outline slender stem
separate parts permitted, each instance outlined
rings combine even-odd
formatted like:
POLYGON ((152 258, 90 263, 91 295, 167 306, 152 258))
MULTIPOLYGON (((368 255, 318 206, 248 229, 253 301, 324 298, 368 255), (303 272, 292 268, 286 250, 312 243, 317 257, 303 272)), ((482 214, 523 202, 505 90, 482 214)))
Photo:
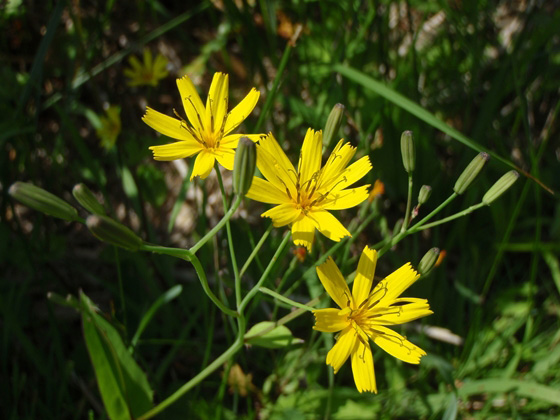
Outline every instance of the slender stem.
POLYGON ((140 249, 146 251, 169 255, 183 259, 192 263, 196 271, 204 291, 219 309, 227 315, 238 318, 239 314, 226 306, 216 297, 209 286, 207 278, 203 268, 198 258, 192 252, 188 250, 143 244, 140 249))
MULTIPOLYGON (((240 276, 237 264, 233 240, 229 220, 227 220, 226 225, 226 229, 228 240, 228 244, 234 277, 235 286, 235 290, 236 306, 239 307, 241 300, 241 283, 240 276)), ((227 213, 228 209, 227 198, 223 182, 218 163, 216 161, 215 166, 216 172, 219 186, 221 191, 223 203, 224 213, 227 213)))
POLYGON ((486 204, 481 202, 466 209, 440 220, 420 226, 415 226, 411 228, 409 233, 415 233, 419 231, 433 227, 453 220, 469 214, 478 209, 486 205, 486 204))
POLYGON ((408 184, 407 201, 405 214, 403 223, 401 229, 401 233, 405 231, 408 227, 410 220, 410 216, 412 197, 413 181, 412 172, 408 173, 408 184))
POLYGON ((421 226, 428 221, 434 216, 438 213, 453 200, 458 196, 458 194, 454 192, 443 202, 434 210, 429 214, 414 225, 413 228, 417 228, 421 226))
POLYGON ((124 330, 127 331, 127 319, 125 301, 123 283, 118 247, 114 246, 115 257, 115 261, 117 268, 117 272, 119 291, 123 320, 124 330))
POLYGON ((307 311, 312 311, 315 309, 314 308, 292 300, 288 298, 287 298, 280 294, 275 292, 272 290, 265 287, 260 287, 258 290, 263 293, 271 296, 278 300, 288 304, 289 305, 303 309, 307 311))
POLYGON ((240 205, 242 200, 242 196, 237 195, 232 206, 218 223, 202 238, 192 247, 191 246, 190 251, 193 255, 210 239, 223 227, 232 216, 240 205))
POLYGON ((254 248, 246 261, 240 271, 239 275, 241 278, 248 268, 250 264, 255 257, 269 235, 272 230, 273 226, 273 224, 271 223, 259 241, 254 248))
POLYGON ((251 290, 247 294, 242 301, 238 309, 239 313, 242 314, 244 310, 253 297, 258 291, 264 282, 268 277, 275 263, 280 256, 282 251, 288 243, 291 237, 291 233, 289 231, 284 237, 280 245, 276 251, 264 272, 259 280, 251 290))

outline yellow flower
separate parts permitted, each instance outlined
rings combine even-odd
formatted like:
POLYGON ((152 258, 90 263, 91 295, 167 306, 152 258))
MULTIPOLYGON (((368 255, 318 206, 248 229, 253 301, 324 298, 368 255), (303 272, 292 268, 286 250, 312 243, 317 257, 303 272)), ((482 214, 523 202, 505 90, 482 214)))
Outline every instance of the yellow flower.
POLYGON ((304 139, 297 172, 271 133, 261 139, 257 149, 257 166, 267 180, 255 177, 247 196, 252 199, 277 206, 265 212, 261 216, 272 218, 275 228, 291 224, 292 235, 295 245, 305 246, 311 252, 315 228, 334 242, 351 234, 328 210, 338 210, 353 207, 367 199, 369 185, 347 189, 371 170, 371 163, 366 155, 351 165, 346 167, 357 150, 341 139, 321 169, 322 132, 309 129, 304 139))
POLYGON ((150 49, 146 48, 143 52, 143 63, 135 56, 131 56, 128 61, 131 67, 124 70, 124 75, 129 78, 128 85, 131 86, 136 86, 147 85, 156 86, 161 79, 165 78, 168 74, 167 68, 168 61, 163 55, 159 54, 156 57, 154 62, 150 49))
POLYGON ((432 314, 426 299, 410 298, 399 298, 401 294, 419 278, 419 274, 407 263, 378 283, 372 290, 372 286, 378 253, 366 246, 359 261, 355 279, 351 293, 339 269, 331 258, 317 268, 318 277, 328 293, 341 309, 333 308, 315 310, 315 330, 326 332, 339 332, 337 341, 327 355, 326 364, 333 366, 335 374, 350 356, 355 384, 359 392, 377 392, 372 353, 369 342, 370 339, 389 354, 405 362, 417 364, 426 353, 401 335, 386 327, 401 324, 432 314))
POLYGON ((120 113, 121 109, 120 106, 112 105, 106 110, 106 116, 99 117, 99 125, 96 129, 96 133, 100 141, 101 146, 107 150, 109 150, 113 148, 121 131, 121 122, 120 113))
POLYGON ((143 118, 145 123, 159 132, 178 141, 170 144, 150 147, 156 160, 168 161, 189 157, 198 153, 191 176, 191 181, 196 175, 206 179, 212 169, 216 159, 224 167, 229 170, 233 170, 235 149, 241 136, 246 136, 254 141, 258 140, 259 135, 228 134, 241 124, 251 112, 257 103, 260 93, 254 87, 249 93, 239 104, 228 113, 228 74, 215 73, 213 77, 205 108, 193 84, 188 76, 176 80, 188 122, 176 114, 180 119, 169 117, 148 107, 143 118))

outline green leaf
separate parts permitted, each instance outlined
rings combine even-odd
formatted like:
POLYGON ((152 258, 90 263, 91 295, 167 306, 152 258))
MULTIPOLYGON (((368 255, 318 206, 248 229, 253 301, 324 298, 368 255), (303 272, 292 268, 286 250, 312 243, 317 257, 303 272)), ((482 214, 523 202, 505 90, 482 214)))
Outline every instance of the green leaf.
POLYGON ((560 405, 560 390, 534 382, 510 379, 503 379, 487 379, 476 381, 464 382, 462 386, 458 389, 458 394, 463 397, 471 395, 491 393, 500 393, 513 392, 519 396, 531 398, 547 402, 556 405, 560 405))
POLYGON ((279 348, 287 346, 295 342, 302 342, 294 338, 290 330, 284 325, 275 326, 275 323, 270 321, 264 321, 266 322, 261 322, 255 325, 246 333, 245 338, 246 343, 268 348, 279 348))
POLYGON ((97 314, 93 302, 82 292, 80 296, 83 330, 87 348, 93 365, 98 385, 108 416, 113 420, 129 420, 140 416, 152 407, 153 392, 149 385, 146 375, 136 363, 126 348, 120 336, 115 328, 101 316, 97 314))

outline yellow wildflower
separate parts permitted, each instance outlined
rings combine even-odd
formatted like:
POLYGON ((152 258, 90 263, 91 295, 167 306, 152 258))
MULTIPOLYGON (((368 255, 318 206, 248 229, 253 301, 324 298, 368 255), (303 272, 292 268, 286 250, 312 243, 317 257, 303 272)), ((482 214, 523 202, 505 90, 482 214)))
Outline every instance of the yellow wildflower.
POLYGON ((257 103, 260 93, 254 87, 249 93, 235 108, 228 112, 228 74, 215 73, 213 77, 205 108, 193 84, 188 76, 176 80, 182 100, 188 123, 175 112, 179 119, 167 116, 148 107, 143 118, 145 123, 159 132, 178 141, 170 144, 150 147, 156 160, 168 161, 189 157, 198 153, 191 176, 191 181, 196 175, 206 179, 212 169, 216 159, 224 167, 229 170, 233 170, 235 149, 241 136, 245 136, 254 141, 258 140, 259 135, 228 134, 241 124, 251 112, 257 103))
POLYGON ((99 117, 99 125, 96 129, 96 133, 100 141, 101 146, 107 150, 109 150, 113 148, 121 131, 121 119, 120 117, 121 107, 116 105, 111 105, 106 111, 106 116, 99 117))
POLYGON ((124 75, 129 78, 127 84, 130 86, 139 86, 144 85, 157 86, 160 80, 168 76, 168 72, 166 68, 168 63, 167 59, 163 55, 158 54, 154 61, 151 51, 146 47, 143 52, 143 63, 135 56, 131 56, 128 61, 131 67, 124 70, 124 75))
POLYGON ((339 269, 331 258, 317 268, 318 277, 328 293, 340 308, 319 309, 314 311, 315 319, 314 329, 323 332, 340 332, 336 343, 327 355, 326 364, 333 366, 335 374, 350 356, 355 384, 359 392, 377 392, 372 353, 369 342, 370 339, 390 355, 408 363, 417 364, 426 353, 401 335, 386 327, 411 321, 432 314, 426 299, 410 298, 399 298, 401 294, 419 278, 419 274, 407 263, 381 281, 372 289, 374 275, 377 259, 377 252, 366 246, 360 258, 355 279, 351 293, 339 269))
POLYGON ((375 198, 379 197, 385 193, 385 188, 384 184, 381 180, 377 179, 374 183, 374 185, 371 191, 370 192, 368 199, 369 202, 372 202, 375 198))
POLYGON ((348 230, 328 211, 352 208, 367 199, 369 185, 353 188, 347 188, 359 180, 371 170, 371 163, 366 155, 351 165, 346 167, 357 150, 341 139, 321 169, 322 132, 309 129, 304 139, 297 172, 271 133, 261 139, 258 145, 257 166, 267 180, 255 177, 247 196, 252 199, 277 206, 263 213, 262 217, 270 217, 273 221, 274 226, 279 227, 291 224, 292 235, 295 245, 304 246, 311 251, 316 228, 329 239, 339 242, 343 237, 351 236, 348 230))

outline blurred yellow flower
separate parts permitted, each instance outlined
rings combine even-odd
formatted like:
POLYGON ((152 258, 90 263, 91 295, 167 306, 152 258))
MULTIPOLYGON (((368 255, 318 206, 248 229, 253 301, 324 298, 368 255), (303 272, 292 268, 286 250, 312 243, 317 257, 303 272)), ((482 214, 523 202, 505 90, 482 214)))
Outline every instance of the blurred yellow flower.
POLYGON ((333 366, 335 374, 350 356, 355 384, 359 392, 377 392, 372 353, 369 342, 370 339, 389 354, 405 362, 417 364, 426 353, 401 335, 386 327, 405 323, 432 314, 426 299, 398 297, 419 278, 419 274, 407 263, 381 281, 372 289, 378 252, 366 246, 360 258, 355 279, 351 293, 339 269, 331 258, 317 268, 319 279, 332 299, 337 303, 340 308, 319 309, 314 311, 315 319, 314 329, 323 332, 339 332, 336 343, 327 355, 326 364, 333 366))
POLYGON ((381 180, 377 179, 375 182, 373 187, 369 194, 368 201, 371 202, 376 198, 379 197, 385 193, 385 188, 384 184, 381 180))
POLYGON ((261 94, 254 87, 249 93, 238 105, 228 112, 228 74, 215 73, 210 88, 205 108, 192 82, 188 76, 176 80, 188 122, 183 119, 175 112, 179 119, 167 116, 148 107, 142 119, 145 123, 162 134, 179 141, 169 144, 150 147, 156 160, 169 161, 197 155, 191 177, 199 176, 203 179, 208 176, 212 169, 216 159, 224 167, 229 170, 233 170, 235 149, 241 137, 245 136, 254 141, 259 140, 259 135, 229 134, 241 124, 253 110, 261 94))
POLYGON ((113 148, 121 131, 120 106, 112 105, 106 110, 106 116, 99 117, 99 124, 96 129, 96 133, 100 141, 101 146, 109 151, 112 147, 113 148))
POLYGON ((142 85, 157 86, 160 80, 168 76, 167 68, 168 60, 162 55, 158 53, 154 61, 151 51, 146 47, 143 51, 143 63, 135 56, 131 56, 128 61, 128 62, 131 67, 124 70, 124 75, 129 78, 128 83, 129 86, 140 86, 142 85))
POLYGON ((341 139, 322 168, 321 166, 322 132, 309 129, 304 139, 297 172, 272 134, 262 138, 257 147, 257 166, 267 180, 255 177, 247 196, 254 200, 277 205, 261 215, 272 219, 274 226, 279 227, 291 224, 293 240, 296 245, 305 246, 310 252, 316 229, 333 241, 337 241, 351 234, 328 210, 337 210, 351 208, 367 199, 369 185, 346 189, 371 171, 371 163, 366 155, 351 165, 347 166, 357 150, 341 139))

